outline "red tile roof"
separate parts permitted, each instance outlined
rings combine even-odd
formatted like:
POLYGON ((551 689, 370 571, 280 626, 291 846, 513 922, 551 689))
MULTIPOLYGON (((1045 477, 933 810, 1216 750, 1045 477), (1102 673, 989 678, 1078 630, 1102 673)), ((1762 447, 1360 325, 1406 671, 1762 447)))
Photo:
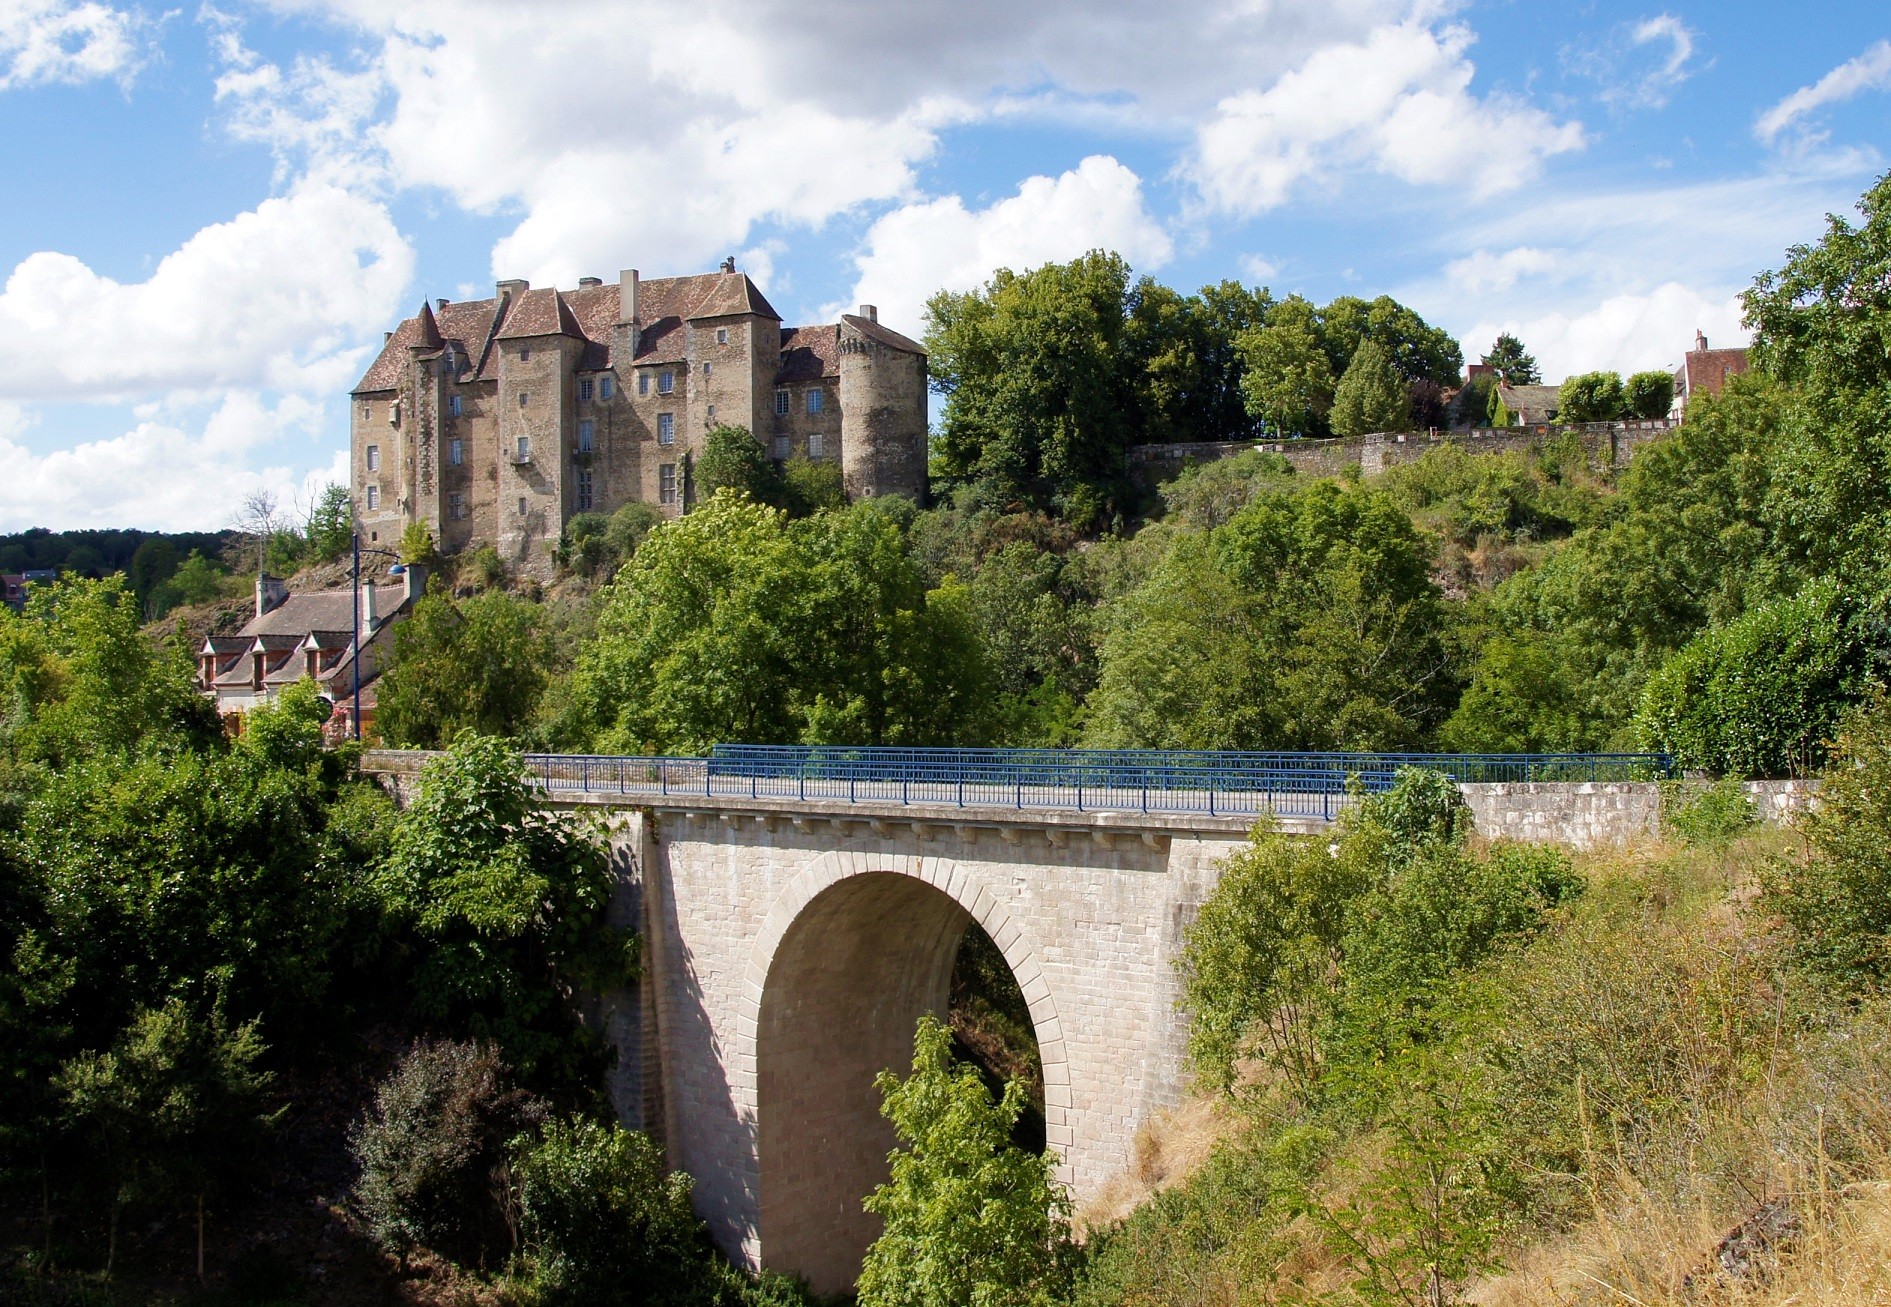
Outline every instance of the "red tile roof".
MULTIPOLYGON (((394 331, 354 389, 356 394, 397 389, 411 349, 452 351, 459 382, 496 379, 496 362, 489 347, 492 340, 563 334, 587 341, 579 366, 588 372, 619 366, 683 362, 688 322, 748 314, 779 321, 781 317, 746 274, 718 272, 642 281, 639 286, 639 343, 634 360, 613 358, 612 342, 620 314, 621 284, 605 283, 562 292, 546 288, 528 291, 511 304, 494 329, 497 299, 442 304, 437 313, 427 304, 394 331)), ((781 380, 838 375, 838 325, 830 325, 785 329, 782 344, 781 380)), ((843 320, 868 336, 896 349, 923 354, 920 345, 875 323, 851 315, 843 320)))
POLYGON ((807 327, 784 328, 781 334, 781 364, 775 379, 777 385, 838 376, 839 326, 830 324, 807 327))
POLYGON ((925 354, 924 347, 901 334, 880 325, 877 321, 856 315, 842 315, 842 322, 882 345, 904 352, 921 355, 925 354))

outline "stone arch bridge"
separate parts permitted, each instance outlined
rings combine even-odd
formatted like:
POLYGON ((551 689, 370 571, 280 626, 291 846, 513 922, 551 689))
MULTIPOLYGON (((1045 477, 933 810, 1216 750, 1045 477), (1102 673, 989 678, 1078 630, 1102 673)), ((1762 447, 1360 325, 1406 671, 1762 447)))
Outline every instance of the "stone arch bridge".
MULTIPOLYGON (((622 1119, 661 1138, 671 1163, 695 1177, 695 1203, 723 1248, 743 1263, 802 1274, 821 1293, 849 1290, 878 1225, 860 1202, 884 1177, 893 1139, 871 1082, 880 1070, 908 1068, 917 1018, 944 1010, 955 951, 969 923, 978 922, 1001 950, 1029 1006, 1044 1071, 1046 1138, 1078 1203, 1124 1167, 1138 1126, 1181 1096, 1186 1030, 1173 963, 1194 913, 1264 808, 1289 831, 1319 832, 1344 800, 1344 779, 1250 781, 1167 775, 1139 787, 1116 776, 1037 784, 1008 771, 900 769, 862 774, 772 762, 555 758, 533 759, 554 804, 596 810, 606 818, 618 877, 617 920, 645 937, 645 976, 635 987, 596 999, 593 1014, 619 1052, 611 1091, 622 1119)), ((1522 787, 1589 791, 1603 825, 1642 821, 1635 785, 1522 787)), ((402 791, 426 755, 377 751, 365 763, 402 791)), ((1538 834, 1581 839, 1564 815, 1538 834)), ((1481 824, 1504 823, 1485 796, 1481 824)))

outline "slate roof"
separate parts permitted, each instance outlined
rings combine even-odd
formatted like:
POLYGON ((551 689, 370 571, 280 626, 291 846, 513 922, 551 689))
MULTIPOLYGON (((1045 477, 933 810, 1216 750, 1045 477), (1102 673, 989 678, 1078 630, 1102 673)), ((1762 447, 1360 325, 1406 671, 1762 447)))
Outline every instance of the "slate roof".
MULTIPOLYGON (((428 352, 451 349, 458 365, 454 370, 459 381, 490 380, 497 376, 491 341, 547 335, 570 335, 588 342, 579 362, 580 370, 684 361, 685 323, 748 313, 780 322, 780 316, 746 274, 720 272, 642 281, 639 287, 640 343, 633 361, 612 358, 612 342, 620 311, 621 284, 605 283, 564 292, 546 288, 524 292, 495 325, 499 302, 496 298, 443 304, 437 312, 426 303, 392 333, 353 391, 367 393, 396 389, 412 349, 428 352)), ((917 352, 919 347, 898 334, 876 328, 887 344, 917 352)))
MULTIPOLYGON (((352 631, 354 623, 353 596, 349 590, 291 594, 283 602, 260 617, 253 617, 237 634, 251 641, 260 636, 291 636, 298 642, 312 631, 352 631)), ((399 587, 385 587, 391 605, 397 606, 402 596, 399 587)), ((381 596, 377 594, 377 608, 381 607, 381 596)), ((377 614, 385 620, 387 610, 377 614)))
POLYGON ((1560 406, 1560 387, 1549 385, 1515 386, 1500 385, 1498 389, 1503 404, 1523 424, 1547 422, 1560 406))

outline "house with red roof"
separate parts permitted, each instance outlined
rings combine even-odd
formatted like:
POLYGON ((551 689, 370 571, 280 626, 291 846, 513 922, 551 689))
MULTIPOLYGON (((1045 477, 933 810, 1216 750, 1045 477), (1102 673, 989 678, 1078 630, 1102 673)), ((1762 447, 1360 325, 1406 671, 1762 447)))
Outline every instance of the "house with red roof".
POLYGON ((1749 366, 1747 349, 1741 348, 1710 349, 1705 334, 1697 329, 1695 348, 1684 355, 1683 363, 1674 373, 1675 391, 1669 416, 1676 420, 1683 420, 1690 398, 1696 395, 1718 395, 1731 377, 1745 373, 1749 366))

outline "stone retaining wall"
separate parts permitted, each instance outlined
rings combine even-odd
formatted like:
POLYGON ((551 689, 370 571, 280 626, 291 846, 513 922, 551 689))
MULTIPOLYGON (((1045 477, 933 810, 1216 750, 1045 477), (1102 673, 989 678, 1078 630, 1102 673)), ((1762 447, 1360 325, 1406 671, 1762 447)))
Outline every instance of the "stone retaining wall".
MULTIPOLYGON (((1658 782, 1520 783, 1468 784, 1461 787, 1481 833, 1487 837, 1565 844, 1578 849, 1622 845, 1660 835, 1664 787, 1658 782)), ((1818 782, 1808 780, 1746 781, 1744 788, 1760 819, 1770 825, 1783 825, 1815 802, 1818 782)))

